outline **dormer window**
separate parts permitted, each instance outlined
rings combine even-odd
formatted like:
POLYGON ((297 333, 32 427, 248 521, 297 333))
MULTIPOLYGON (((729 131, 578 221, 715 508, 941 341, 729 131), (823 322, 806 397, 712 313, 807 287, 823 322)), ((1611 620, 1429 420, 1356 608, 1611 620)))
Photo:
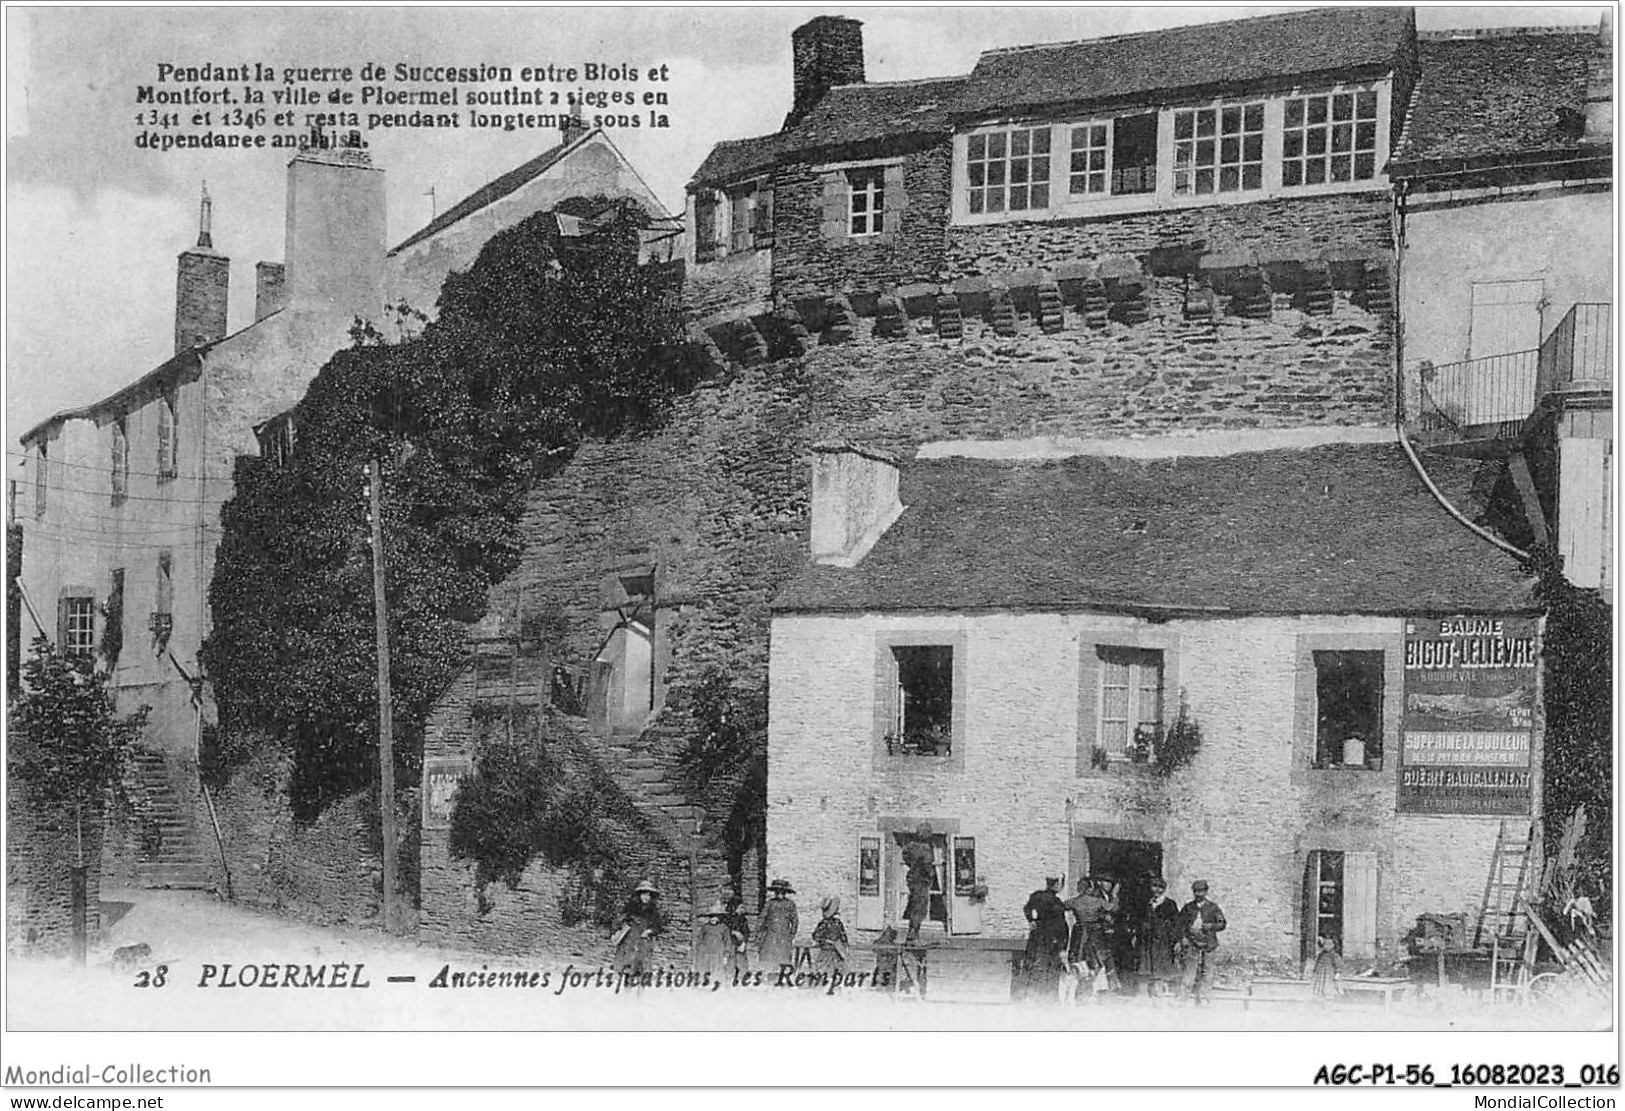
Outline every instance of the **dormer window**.
POLYGON ((1381 174, 1389 143, 1390 85, 1387 79, 1303 89, 1284 88, 1277 94, 1232 101, 1210 101, 1109 113, 1058 113, 1052 121, 981 126, 955 135, 953 222, 972 225, 1008 221, 1064 219, 1382 188, 1381 174))

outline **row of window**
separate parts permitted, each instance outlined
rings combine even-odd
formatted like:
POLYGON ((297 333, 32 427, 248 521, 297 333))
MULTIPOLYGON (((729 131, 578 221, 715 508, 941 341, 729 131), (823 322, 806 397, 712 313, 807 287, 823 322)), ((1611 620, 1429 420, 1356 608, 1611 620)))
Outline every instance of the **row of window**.
MULTIPOLYGON (((1313 651, 1315 675, 1315 767, 1381 770, 1383 754, 1384 653, 1380 651, 1313 651)), ((1158 649, 1096 645, 1094 705, 1083 710, 1092 716, 1094 751, 1088 755, 1098 767, 1117 762, 1148 762, 1155 759, 1155 750, 1168 720, 1164 683, 1164 653, 1158 649)), ((888 756, 947 757, 953 756, 954 718, 954 647, 940 644, 891 647, 892 711, 884 741, 888 756)))
MULTIPOLYGON (((1067 204, 1157 192, 1159 181, 1167 181, 1173 197, 1192 198, 1261 192, 1271 183, 1266 168, 1274 163, 1283 190, 1372 181, 1378 172, 1379 95, 1367 88, 1079 121, 987 130, 967 136, 962 175, 956 182, 964 213, 974 217, 1045 211, 1067 204), (1166 153, 1160 139, 1163 126, 1172 128, 1166 153)), ((772 243, 772 190, 754 183, 727 192, 731 215, 727 248, 732 253, 772 243)), ((846 171, 847 236, 860 239, 885 232, 883 169, 862 167, 846 171)), ((716 198, 706 196, 696 201, 697 258, 704 262, 722 253, 716 198)))
POLYGON ((1281 187, 1290 188, 1373 180, 1377 172, 1379 98, 1376 91, 1368 89, 1285 98, 1278 123, 1268 117, 1264 100, 1050 125, 1014 127, 977 133, 967 137, 963 184, 967 213, 974 216, 1050 209, 1053 188, 1063 188, 1070 201, 1155 192, 1161 155, 1159 128, 1171 120, 1171 189, 1176 198, 1263 191, 1267 158, 1279 163, 1281 187), (1064 156, 1063 173, 1052 174, 1052 153, 1064 156))
MULTIPOLYGON (((161 483, 173 480, 178 474, 179 440, 176 400, 173 394, 165 393, 156 403, 157 425, 155 478, 161 483)), ((121 504, 128 495, 130 468, 130 440, 128 415, 120 413, 109 426, 109 470, 111 497, 114 504, 121 504)), ((34 460, 35 517, 42 517, 48 509, 51 465, 49 442, 42 439, 37 444, 34 460)))
MULTIPOLYGON (((58 644, 68 654, 87 655, 97 652, 96 627, 97 605, 93 595, 68 594, 58 600, 58 644)), ((173 560, 168 550, 158 553, 154 585, 154 610, 148 622, 156 644, 167 643, 173 621, 173 560)), ((119 621, 119 627, 113 631, 116 643, 123 643, 123 622, 125 570, 120 568, 111 572, 109 593, 104 612, 108 621, 119 621)))

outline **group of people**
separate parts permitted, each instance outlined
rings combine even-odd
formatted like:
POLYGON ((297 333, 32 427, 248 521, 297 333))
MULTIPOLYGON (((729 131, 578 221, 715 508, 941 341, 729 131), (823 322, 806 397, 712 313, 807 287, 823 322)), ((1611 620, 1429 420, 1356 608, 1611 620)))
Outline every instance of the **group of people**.
POLYGON ((1144 991, 1155 996, 1176 991, 1201 1003, 1211 979, 1210 958, 1227 923, 1221 908, 1208 897, 1209 885, 1200 879, 1192 884, 1192 898, 1182 909, 1167 894, 1167 883, 1159 876, 1148 879, 1143 893, 1128 906, 1120 906, 1118 889, 1106 881, 1081 878, 1074 899, 1062 900, 1062 878, 1049 876, 1043 889, 1033 892, 1023 910, 1030 927, 1023 963, 1023 994, 1030 999, 1092 996, 1109 991, 1144 991))
MULTIPOLYGON (((735 984, 750 970, 751 923, 739 893, 730 890, 702 913, 694 935, 693 969, 725 984, 735 984)), ((660 892, 647 880, 638 884, 623 911, 621 928, 611 940, 615 948, 613 964, 615 971, 638 976, 652 968, 655 939, 665 932, 665 917, 659 905, 660 892)), ((756 967, 777 975, 778 969, 796 964, 795 942, 800 926, 793 885, 783 879, 775 879, 769 886, 770 897, 763 907, 756 947, 756 967)), ((845 926, 840 917, 840 897, 828 896, 821 904, 821 917, 812 934, 814 972, 840 973, 847 963, 849 947, 845 926)))

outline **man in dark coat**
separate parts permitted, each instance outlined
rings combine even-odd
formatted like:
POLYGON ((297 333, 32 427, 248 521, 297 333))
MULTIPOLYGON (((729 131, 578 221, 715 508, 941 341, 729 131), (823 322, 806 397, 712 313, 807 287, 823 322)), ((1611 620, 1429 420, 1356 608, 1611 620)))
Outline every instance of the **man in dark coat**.
POLYGON ((1187 951, 1183 981, 1184 989, 1200 1005, 1210 980, 1209 958, 1218 945, 1218 934, 1226 928, 1226 919, 1221 909, 1207 897, 1209 886, 1205 881, 1199 880, 1192 884, 1193 899, 1182 909, 1180 916, 1180 932, 1187 951))
POLYGON ((1104 966, 1109 978, 1115 970, 1112 966, 1107 929, 1108 919, 1117 912, 1116 902, 1103 894, 1096 883, 1086 878, 1079 878, 1077 896, 1063 904, 1075 920, 1067 956, 1072 963, 1085 965, 1091 977, 1104 966))
POLYGON ((744 901, 738 891, 728 890, 723 901, 726 912, 723 920, 730 930, 735 949, 735 966, 741 972, 748 971, 748 946, 751 930, 749 915, 744 912, 744 901))
POLYGON ((1166 881, 1157 876, 1150 883, 1149 897, 1139 932, 1139 949, 1140 971, 1146 982, 1148 992, 1154 996, 1166 993, 1169 984, 1178 977, 1179 969, 1176 951, 1181 934, 1179 906, 1166 895, 1166 881))
POLYGON ((1064 970, 1064 955, 1068 938, 1066 907, 1059 895, 1061 877, 1047 877, 1045 889, 1033 892, 1024 907, 1024 915, 1031 926, 1025 954, 1027 997, 1058 1000, 1060 978, 1064 970))
POLYGON ((905 944, 917 942, 924 919, 928 917, 936 870, 935 854, 932 845, 932 830, 930 824, 921 822, 917 828, 915 835, 903 849, 903 862, 905 867, 908 898, 905 914, 909 927, 905 940, 905 944))

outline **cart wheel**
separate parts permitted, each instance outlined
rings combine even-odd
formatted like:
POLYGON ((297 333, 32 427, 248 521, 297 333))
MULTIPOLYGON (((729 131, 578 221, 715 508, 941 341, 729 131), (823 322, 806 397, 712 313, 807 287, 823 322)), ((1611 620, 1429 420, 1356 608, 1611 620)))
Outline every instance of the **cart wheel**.
POLYGON ((1560 972, 1545 972, 1532 977, 1525 988, 1529 1002, 1537 1004, 1551 1001, 1557 993, 1560 984, 1564 978, 1564 974, 1560 972))

